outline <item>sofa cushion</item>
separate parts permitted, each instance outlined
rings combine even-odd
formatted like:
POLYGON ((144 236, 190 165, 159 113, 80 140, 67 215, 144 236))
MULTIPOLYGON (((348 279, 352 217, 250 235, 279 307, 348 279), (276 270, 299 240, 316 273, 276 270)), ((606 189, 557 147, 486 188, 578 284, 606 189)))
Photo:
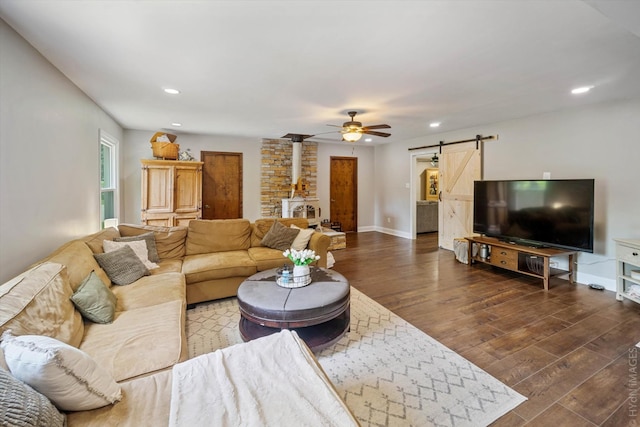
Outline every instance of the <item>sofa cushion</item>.
POLYGON ((293 224, 302 229, 308 228, 308 222, 306 218, 262 218, 255 221, 252 225, 251 247, 261 246, 261 241, 276 221, 287 227, 293 224))
POLYGON ((84 338, 79 348, 88 354, 101 366, 111 373, 117 382, 170 367, 181 360, 185 338, 185 302, 176 300, 152 306, 133 309, 117 313, 112 324, 106 325, 91 323, 86 325, 84 338))
POLYGON ((93 409, 114 403, 122 398, 120 388, 109 374, 97 364, 86 354, 80 350, 52 338, 43 336, 27 335, 15 337, 5 332, 1 345, 4 351, 7 363, 13 375, 46 396, 60 409, 67 411, 79 411, 93 409))
POLYGON ((251 230, 251 222, 245 219, 228 219, 226 220, 193 220, 189 222, 186 247, 186 255, 208 254, 209 253, 242 250, 247 250, 250 246, 251 230))
POLYGON ((160 275, 166 273, 178 272, 179 274, 182 270, 182 260, 166 259, 157 264, 160 267, 150 270, 151 275, 160 275))
POLYGON ((233 251, 194 255, 186 256, 183 262, 182 271, 185 276, 187 284, 216 279, 241 276, 248 277, 256 272, 256 265, 246 250, 241 251, 233 251))
POLYGON ((142 262, 135 254, 131 247, 126 245, 112 252, 100 254, 93 254, 100 265, 106 272, 113 283, 117 285, 128 285, 143 276, 149 275, 149 271, 142 262))
POLYGON ((58 409, 51 403, 47 397, 17 379, 7 371, 0 369, 0 424, 4 426, 48 426, 46 427, 66 426, 66 416, 58 411, 58 409))
MULTIPOLYGON (((94 254, 88 245, 82 240, 75 240, 60 248, 44 260, 57 263, 67 266, 67 271, 71 287, 75 291, 85 278, 93 271, 102 279, 104 283, 110 286, 111 282, 106 272, 102 269, 93 256, 94 254)), ((100 244, 102 248, 102 240, 100 244)))
POLYGON ((74 412, 67 414, 68 427, 88 427, 123 426, 135 427, 142 426, 167 426, 169 418, 172 382, 172 370, 167 370, 150 375, 121 383, 123 399, 116 405, 101 408, 90 411, 74 412))
POLYGON ((84 318, 96 323, 111 323, 114 317, 117 299, 113 293, 101 280, 93 271, 90 274, 71 297, 71 300, 84 318))
POLYGON ((263 271, 268 269, 281 267, 285 264, 294 265, 288 258, 284 257, 282 251, 266 247, 253 247, 248 250, 249 255, 255 263, 258 271, 263 271))
POLYGON ((151 232, 144 233, 137 236, 131 236, 115 238, 114 241, 119 242, 127 242, 131 241, 144 240, 146 243, 148 253, 147 257, 151 262, 156 263, 160 262, 160 259, 157 250, 156 242, 154 233, 150 231, 151 232))
POLYGON ((73 292, 69 284, 66 267, 60 264, 45 262, 0 286, 0 333, 11 329, 14 335, 43 335, 51 337, 76 347, 80 344, 84 330, 84 326, 81 315, 75 308, 70 299, 73 292))
POLYGON ((88 236, 79 239, 85 242, 87 246, 91 249, 93 253, 104 253, 103 244, 103 240, 114 240, 120 238, 120 234, 117 228, 110 227, 99 231, 88 236))
POLYGON ((290 249, 293 242, 298 235, 300 230, 286 227, 277 221, 274 221, 271 228, 263 238, 260 245, 283 251, 290 249))
POLYGON ((116 311, 125 311, 144 307, 148 307, 170 301, 186 301, 186 288, 184 276, 180 273, 173 272, 155 276, 146 276, 141 278, 128 286, 116 286, 111 289, 117 298, 116 311))
POLYGON ((187 226, 179 226, 171 227, 144 225, 120 224, 118 227, 122 237, 137 236, 152 231, 154 232, 157 252, 160 260, 173 259, 181 259, 185 254, 187 231, 187 226))

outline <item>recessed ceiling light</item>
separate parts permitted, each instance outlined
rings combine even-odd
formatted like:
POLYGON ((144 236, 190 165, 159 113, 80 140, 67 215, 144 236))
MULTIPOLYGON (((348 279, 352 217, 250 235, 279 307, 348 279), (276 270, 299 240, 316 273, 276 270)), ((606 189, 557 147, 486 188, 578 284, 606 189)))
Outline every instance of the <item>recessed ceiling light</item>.
POLYGON ((372 140, 372 138, 367 138, 363 141, 367 142, 371 142, 372 140))
POLYGON ((177 127, 181 127, 182 125, 182 124, 177 122, 173 122, 172 124, 171 122, 171 125, 177 127))
POLYGON ((440 126, 440 122, 431 122, 429 126, 433 128, 439 127, 440 126))
POLYGON ((580 87, 572 89, 571 92, 573 94, 582 94, 590 91, 594 86, 583 86, 585 87, 580 87))
POLYGON ((165 93, 175 95, 180 93, 180 91, 176 89, 170 88, 165 88, 163 89, 165 93))

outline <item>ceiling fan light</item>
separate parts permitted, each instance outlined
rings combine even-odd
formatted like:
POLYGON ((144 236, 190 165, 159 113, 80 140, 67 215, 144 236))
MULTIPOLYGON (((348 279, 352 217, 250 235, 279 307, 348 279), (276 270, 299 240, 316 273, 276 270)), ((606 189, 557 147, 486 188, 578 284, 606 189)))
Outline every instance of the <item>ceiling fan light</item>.
POLYGON ((343 134, 343 139, 348 142, 356 142, 362 137, 362 133, 354 130, 349 130, 349 131, 343 134))

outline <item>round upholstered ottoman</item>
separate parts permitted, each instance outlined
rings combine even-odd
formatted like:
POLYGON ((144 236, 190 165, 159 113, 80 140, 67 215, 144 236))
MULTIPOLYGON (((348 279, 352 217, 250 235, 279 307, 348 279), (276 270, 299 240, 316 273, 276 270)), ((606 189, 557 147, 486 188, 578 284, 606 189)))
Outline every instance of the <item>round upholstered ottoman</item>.
POLYGON ((349 329, 350 316, 349 312, 350 294, 350 286, 345 277, 333 270, 311 267, 312 282, 308 285, 298 288, 285 288, 276 284, 276 269, 260 272, 246 279, 238 288, 238 300, 241 316, 239 327, 242 337, 246 341, 271 334, 284 329, 295 330, 313 351, 318 351, 331 345, 341 338, 349 329))

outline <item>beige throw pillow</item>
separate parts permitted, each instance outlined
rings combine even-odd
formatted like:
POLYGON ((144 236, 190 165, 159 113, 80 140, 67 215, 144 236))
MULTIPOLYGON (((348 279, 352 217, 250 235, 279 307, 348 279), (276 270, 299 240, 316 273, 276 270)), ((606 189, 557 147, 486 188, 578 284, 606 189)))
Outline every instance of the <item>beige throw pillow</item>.
POLYGON ((137 236, 131 236, 114 238, 113 241, 118 242, 128 242, 133 241, 144 240, 146 243, 148 254, 148 258, 150 262, 156 263, 160 262, 160 260, 157 249, 156 241, 154 232, 150 232, 141 234, 137 236))
POLYGON ((300 251, 306 249, 308 244, 314 232, 314 229, 306 228, 308 229, 302 229, 293 224, 291 224, 290 228, 299 230, 298 234, 292 243, 290 248, 300 251))

